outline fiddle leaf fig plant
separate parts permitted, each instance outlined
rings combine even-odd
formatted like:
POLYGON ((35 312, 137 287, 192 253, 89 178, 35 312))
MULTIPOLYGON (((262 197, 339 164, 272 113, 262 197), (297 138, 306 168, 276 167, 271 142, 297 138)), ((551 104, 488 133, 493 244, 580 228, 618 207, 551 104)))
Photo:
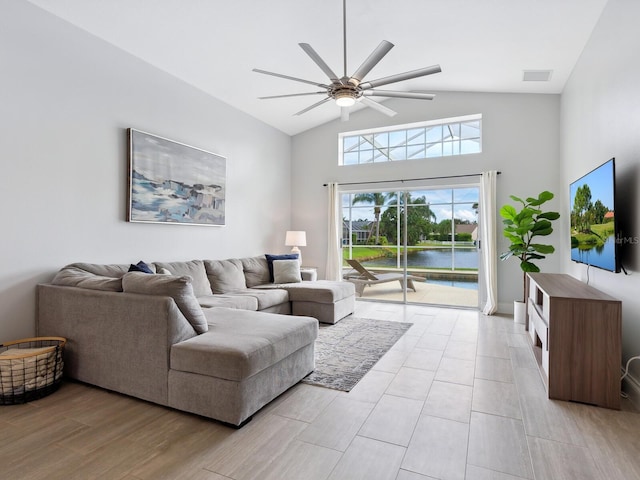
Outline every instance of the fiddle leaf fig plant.
POLYGON ((536 198, 530 197, 525 200, 510 194, 512 200, 522 205, 517 208, 509 204, 503 206, 500 210, 500 214, 503 219, 503 235, 510 241, 509 250, 500 255, 501 261, 513 257, 520 261, 520 266, 523 273, 523 300, 524 302, 526 276, 526 272, 539 272, 540 268, 533 262, 544 258, 548 255, 554 253, 555 249, 552 245, 535 242, 535 237, 548 236, 553 232, 552 221, 557 220, 561 215, 557 212, 551 211, 545 212, 539 207, 555 197, 552 192, 544 191, 536 198))

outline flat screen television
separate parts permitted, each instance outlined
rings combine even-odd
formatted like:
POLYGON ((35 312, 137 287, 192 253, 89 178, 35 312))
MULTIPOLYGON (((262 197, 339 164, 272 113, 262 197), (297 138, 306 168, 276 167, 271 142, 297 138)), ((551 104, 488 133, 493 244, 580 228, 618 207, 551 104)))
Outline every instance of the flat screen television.
POLYGON ((620 269, 615 212, 615 159, 612 158, 577 180, 570 184, 571 232, 571 259, 576 262, 582 263, 617 273, 620 269))

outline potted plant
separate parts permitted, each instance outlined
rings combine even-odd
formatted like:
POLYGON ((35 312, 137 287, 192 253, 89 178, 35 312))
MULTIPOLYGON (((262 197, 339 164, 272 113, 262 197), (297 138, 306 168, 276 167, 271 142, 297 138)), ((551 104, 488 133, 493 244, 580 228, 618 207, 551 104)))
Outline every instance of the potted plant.
POLYGON ((551 222, 559 218, 561 214, 551 211, 545 212, 539 207, 555 197, 552 192, 544 191, 536 198, 530 197, 525 200, 512 195, 510 197, 513 201, 521 203, 522 207, 517 208, 509 204, 503 206, 500 211, 504 226, 503 235, 510 240, 509 250, 500 255, 501 261, 512 257, 519 259, 521 269, 523 273, 523 288, 522 301, 514 301, 514 321, 524 324, 524 314, 526 306, 526 272, 540 272, 539 267, 533 262, 542 259, 554 252, 555 248, 551 245, 533 242, 535 237, 546 236, 552 233, 553 229, 551 222))

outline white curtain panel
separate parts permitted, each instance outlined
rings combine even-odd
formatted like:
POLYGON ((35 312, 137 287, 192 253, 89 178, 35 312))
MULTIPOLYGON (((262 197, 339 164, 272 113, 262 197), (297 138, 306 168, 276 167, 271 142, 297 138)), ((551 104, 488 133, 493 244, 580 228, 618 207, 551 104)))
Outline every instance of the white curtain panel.
POLYGON ((484 282, 487 295, 486 302, 481 311, 487 315, 493 315, 497 310, 497 245, 496 234, 497 228, 496 205, 496 191, 497 171, 482 172, 481 178, 480 193, 481 255, 481 260, 483 268, 484 282))
POLYGON ((325 276, 327 280, 339 281, 342 277, 341 271, 342 267, 341 241, 342 231, 340 191, 338 183, 328 183, 329 204, 328 227, 328 244, 326 271, 325 276))

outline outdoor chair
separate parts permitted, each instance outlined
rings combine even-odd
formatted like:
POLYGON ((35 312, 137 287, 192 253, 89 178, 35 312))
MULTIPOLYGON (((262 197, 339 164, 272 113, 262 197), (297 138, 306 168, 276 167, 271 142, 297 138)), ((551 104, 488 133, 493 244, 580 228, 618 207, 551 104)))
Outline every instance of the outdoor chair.
MULTIPOLYGON (((352 267, 354 271, 346 273, 343 277, 348 281, 354 283, 357 296, 362 296, 364 289, 367 285, 372 285, 389 282, 399 281, 402 287, 405 288, 405 277, 403 273, 383 273, 375 274, 368 270, 360 263, 356 260, 347 258, 346 262, 352 267)), ((422 278, 408 275, 406 278, 407 287, 411 289, 415 292, 414 280, 423 280, 422 278)))

